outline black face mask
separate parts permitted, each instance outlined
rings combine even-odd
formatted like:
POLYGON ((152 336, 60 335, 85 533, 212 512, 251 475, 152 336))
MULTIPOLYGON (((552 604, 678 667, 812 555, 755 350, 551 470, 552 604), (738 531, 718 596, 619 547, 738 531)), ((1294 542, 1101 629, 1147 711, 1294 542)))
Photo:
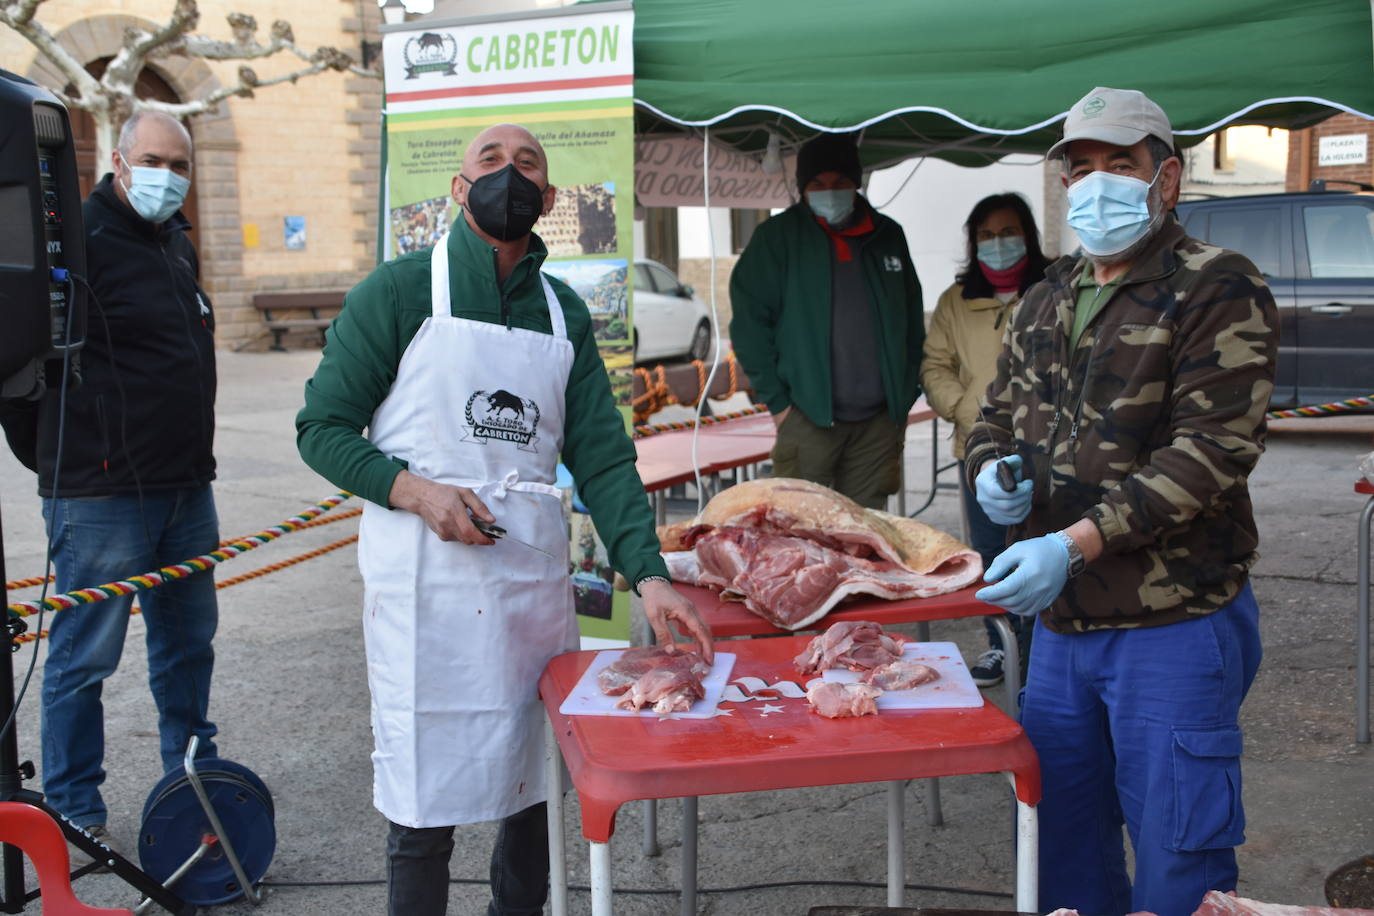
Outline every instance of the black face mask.
POLYGON ((511 241, 529 234, 543 210, 543 189, 519 172, 511 163, 500 170, 484 175, 473 181, 460 174, 469 184, 466 206, 480 229, 490 236, 502 241, 511 241))

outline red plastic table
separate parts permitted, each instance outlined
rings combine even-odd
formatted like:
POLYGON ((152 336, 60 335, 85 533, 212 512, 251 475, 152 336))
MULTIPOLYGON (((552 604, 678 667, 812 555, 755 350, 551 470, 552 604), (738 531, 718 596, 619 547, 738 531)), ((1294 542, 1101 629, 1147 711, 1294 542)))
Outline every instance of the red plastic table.
MULTIPOLYGON (((1040 797, 1038 760, 1020 725, 990 703, 975 709, 888 711, 876 716, 828 721, 814 714, 800 693, 805 685, 792 663, 810 636, 733 642, 721 648, 737 654, 726 696, 743 697, 742 702, 721 701, 715 718, 656 721, 641 718, 563 715, 557 710, 597 652, 571 652, 552 659, 538 684, 548 717, 549 819, 553 914, 565 916, 567 903, 560 755, 581 801, 583 836, 590 841, 592 916, 611 914, 610 841, 618 808, 629 801, 868 782, 889 782, 888 905, 899 905, 905 880, 902 841, 902 793, 905 780, 1001 771, 1011 777, 1018 805, 1016 908, 1031 911, 1037 906, 1037 805, 1040 797), (752 687, 743 678, 758 678, 767 688, 752 687)), ((694 898, 696 882, 695 839, 683 852, 683 894, 694 898)))
POLYGON ((1371 576, 1371 525, 1374 521, 1374 485, 1362 478, 1354 486, 1355 493, 1371 495, 1362 512, 1358 528, 1357 587, 1358 591, 1357 606, 1356 722, 1358 743, 1370 743, 1370 635, 1371 617, 1370 598, 1371 576))

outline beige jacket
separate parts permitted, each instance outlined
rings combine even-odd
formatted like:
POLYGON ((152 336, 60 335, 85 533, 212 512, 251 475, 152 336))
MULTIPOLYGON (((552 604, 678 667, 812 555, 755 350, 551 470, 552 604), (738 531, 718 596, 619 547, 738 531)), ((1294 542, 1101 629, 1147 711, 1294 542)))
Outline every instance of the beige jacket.
POLYGON ((961 284, 955 283, 940 296, 924 343, 921 382, 927 401, 940 417, 954 424, 953 452, 961 461, 965 453, 965 442, 978 420, 978 405, 996 374, 997 359, 1002 350, 1004 336, 1015 301, 1005 305, 996 298, 964 299, 961 284))

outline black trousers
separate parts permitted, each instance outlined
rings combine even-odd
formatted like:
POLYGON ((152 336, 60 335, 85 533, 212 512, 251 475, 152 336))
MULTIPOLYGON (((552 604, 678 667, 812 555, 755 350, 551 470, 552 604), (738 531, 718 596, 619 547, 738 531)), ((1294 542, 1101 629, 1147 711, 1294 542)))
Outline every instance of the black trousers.
MULTIPOLYGON (((492 899, 487 911, 488 916, 540 916, 548 895, 549 865, 546 804, 541 802, 504 819, 500 824, 491 857, 490 880, 492 899)), ((444 916, 447 909, 450 872, 449 863, 454 846, 453 827, 412 828, 390 823, 387 852, 388 916, 444 916)))

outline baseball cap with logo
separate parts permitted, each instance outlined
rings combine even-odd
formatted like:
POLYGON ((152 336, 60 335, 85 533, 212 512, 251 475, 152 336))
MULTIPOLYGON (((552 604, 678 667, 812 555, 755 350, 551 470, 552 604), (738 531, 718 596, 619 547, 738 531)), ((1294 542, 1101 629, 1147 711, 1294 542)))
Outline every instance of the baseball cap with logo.
POLYGON ((1078 140, 1094 140, 1118 146, 1132 146, 1148 136, 1154 136, 1174 149, 1173 133, 1169 121, 1161 107, 1140 91, 1097 87, 1082 98, 1070 109, 1064 122, 1063 138, 1050 148, 1046 158, 1053 158, 1064 153, 1069 143, 1078 140))

